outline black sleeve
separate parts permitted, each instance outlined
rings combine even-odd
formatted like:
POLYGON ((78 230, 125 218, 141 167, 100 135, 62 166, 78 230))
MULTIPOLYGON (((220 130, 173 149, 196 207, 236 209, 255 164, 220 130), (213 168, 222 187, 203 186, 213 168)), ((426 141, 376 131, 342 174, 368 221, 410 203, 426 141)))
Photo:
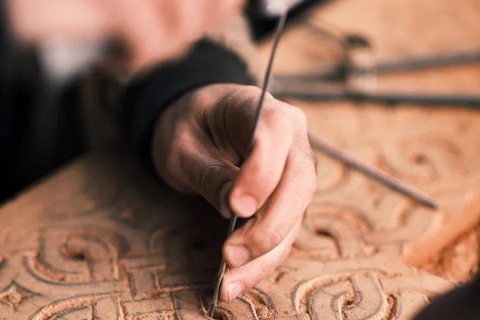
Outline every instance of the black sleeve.
POLYGON ((122 104, 122 115, 129 134, 142 159, 147 161, 147 165, 151 163, 150 145, 154 123, 162 111, 178 97, 192 89, 210 84, 219 83, 253 84, 253 79, 248 73, 246 64, 234 53, 221 46, 203 39, 196 44, 186 57, 179 61, 160 66, 140 81, 133 83, 127 88, 122 104))
POLYGON ((11 35, 8 25, 8 20, 5 1, 0 1, 0 147, 2 151, 2 157, 0 157, 0 175, 3 181, 0 184, 0 203, 6 197, 11 195, 11 184, 13 177, 12 171, 13 159, 14 138, 12 122, 13 122, 13 107, 11 103, 11 96, 10 96, 12 80, 13 50, 11 35))
MULTIPOLYGON (((254 84, 253 78, 248 74, 247 65, 233 52, 217 44, 203 40, 196 44, 187 56, 180 61, 160 66, 148 76, 137 82, 130 85, 127 89, 121 104, 121 113, 134 145, 142 159, 151 164, 150 146, 153 126, 161 111, 177 98, 192 89, 214 83, 221 83, 254 84)), ((267 36, 274 28, 277 21, 265 19, 255 20, 255 17, 249 17, 250 25, 257 39, 267 36)), ((325 2, 330 0, 306 0, 302 5, 289 12, 289 20, 299 17, 314 5, 325 2)))

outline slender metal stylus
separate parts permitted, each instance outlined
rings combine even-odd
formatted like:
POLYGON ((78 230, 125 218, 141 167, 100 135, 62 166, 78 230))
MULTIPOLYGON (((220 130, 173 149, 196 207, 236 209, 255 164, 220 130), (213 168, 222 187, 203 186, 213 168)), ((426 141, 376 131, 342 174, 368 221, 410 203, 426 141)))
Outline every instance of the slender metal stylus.
MULTIPOLYGON (((281 15, 276 29, 274 41, 267 67, 265 74, 262 90, 257 106, 254 125, 245 158, 247 158, 253 148, 255 141, 255 133, 261 113, 271 74, 276 50, 285 26, 287 15, 286 11, 281 15)), ((220 290, 226 267, 226 262, 222 259, 216 280, 212 305, 210 311, 209 316, 213 318, 218 301, 220 290)), ((231 213, 230 223, 228 231, 227 239, 235 229, 237 217, 230 209, 231 213)))

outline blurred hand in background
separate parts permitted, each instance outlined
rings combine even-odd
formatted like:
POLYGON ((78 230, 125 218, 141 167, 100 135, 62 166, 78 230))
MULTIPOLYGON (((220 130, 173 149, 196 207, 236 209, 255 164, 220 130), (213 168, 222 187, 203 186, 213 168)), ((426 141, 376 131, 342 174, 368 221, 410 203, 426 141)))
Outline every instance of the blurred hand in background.
POLYGON ((178 56, 188 49, 189 45, 198 38, 210 27, 241 8, 243 0, 67 0, 7 0, 9 18, 14 34, 19 40, 31 44, 41 44, 51 40, 64 39, 81 43, 88 43, 113 38, 121 40, 128 47, 129 59, 129 69, 134 72, 178 56))

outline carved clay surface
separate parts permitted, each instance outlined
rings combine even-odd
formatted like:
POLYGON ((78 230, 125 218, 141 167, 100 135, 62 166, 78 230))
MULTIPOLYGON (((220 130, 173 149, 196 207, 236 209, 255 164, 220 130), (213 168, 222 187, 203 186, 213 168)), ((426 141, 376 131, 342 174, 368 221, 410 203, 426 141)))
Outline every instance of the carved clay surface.
POLYGON ((480 223, 480 192, 477 190, 467 195, 467 202, 456 210, 438 215, 436 220, 432 222, 430 229, 421 237, 405 244, 403 250, 402 261, 407 264, 425 269, 432 273, 442 275, 448 279, 461 282, 465 282, 471 279, 478 271, 479 258, 478 251, 479 246, 477 233, 480 223))
MULTIPOLYGON (((474 226, 439 253, 442 259, 429 269, 438 276, 402 262, 400 258, 405 245, 422 238, 441 214, 462 206, 466 194, 480 186, 479 138, 480 134, 480 115, 472 110, 423 108, 418 106, 384 107, 369 105, 297 103, 307 114, 311 131, 353 152, 360 157, 413 184, 439 199, 442 211, 426 209, 319 154, 319 182, 316 194, 307 212, 302 231, 288 259, 256 287, 228 304, 219 304, 219 315, 225 319, 339 320, 382 319, 408 319, 440 293, 454 286, 453 281, 465 280, 473 275, 472 264, 478 263, 478 227, 474 226)), ((212 282, 218 267, 227 224, 212 208, 199 198, 180 196, 146 175, 127 155, 131 151, 114 148, 80 159, 47 178, 0 208, 0 320, 103 320, 204 319, 210 302, 212 282)), ((446 1, 424 0, 387 1, 379 0, 339 0, 318 11, 314 17, 336 25, 343 30, 362 32, 373 39, 379 57, 389 57, 411 53, 424 53, 478 42, 480 10, 477 0, 446 1), (430 25, 426 16, 438 22, 430 25), (461 36, 451 30, 462 30, 461 36)), ((381 80, 380 86, 408 87, 444 90, 457 89, 474 91, 480 89, 479 65, 417 74, 405 74, 381 80)), ((279 68, 295 47, 284 44, 298 42, 294 28, 287 33, 279 54, 279 68)))
MULTIPOLYGON (((1 226, 0 314, 3 319, 96 319, 205 319, 211 296, 211 285, 219 260, 220 246, 226 231, 226 222, 200 199, 177 195, 134 170, 135 164, 121 151, 110 150, 104 154, 92 155, 78 161, 6 205, 0 211, 0 218, 9 222, 1 226), (75 198, 61 220, 58 209, 52 216, 48 212, 56 198, 49 195, 83 189, 80 184, 94 184, 97 179, 103 182, 113 196, 107 203, 103 193, 89 195, 90 203, 103 202, 88 214, 71 215, 78 203, 75 198)), ((220 305, 219 314, 226 319, 407 319, 434 296, 452 286, 449 282, 400 263, 398 258, 402 242, 383 242, 367 241, 364 236, 375 231, 374 225, 359 210, 336 204, 320 204, 317 199, 308 212, 303 231, 290 257, 269 277, 256 287, 230 303, 220 305)))

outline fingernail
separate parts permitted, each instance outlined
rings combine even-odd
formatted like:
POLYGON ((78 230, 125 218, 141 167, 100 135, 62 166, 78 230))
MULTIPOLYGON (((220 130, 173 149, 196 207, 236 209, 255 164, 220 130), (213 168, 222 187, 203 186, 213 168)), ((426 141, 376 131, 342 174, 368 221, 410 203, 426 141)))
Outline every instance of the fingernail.
POLYGON ((257 210, 257 202, 255 198, 251 196, 247 195, 240 195, 242 196, 234 197, 231 202, 231 203, 233 211, 237 213, 239 215, 243 217, 248 217, 254 215, 257 210))
POLYGON ((250 255, 248 251, 245 247, 241 246, 230 246, 227 250, 227 259, 229 263, 230 266, 234 267, 238 267, 242 265, 248 260, 250 255))
POLYGON ((228 300, 230 301, 237 297, 242 291, 242 287, 239 284, 235 283, 230 283, 228 286, 228 300))

